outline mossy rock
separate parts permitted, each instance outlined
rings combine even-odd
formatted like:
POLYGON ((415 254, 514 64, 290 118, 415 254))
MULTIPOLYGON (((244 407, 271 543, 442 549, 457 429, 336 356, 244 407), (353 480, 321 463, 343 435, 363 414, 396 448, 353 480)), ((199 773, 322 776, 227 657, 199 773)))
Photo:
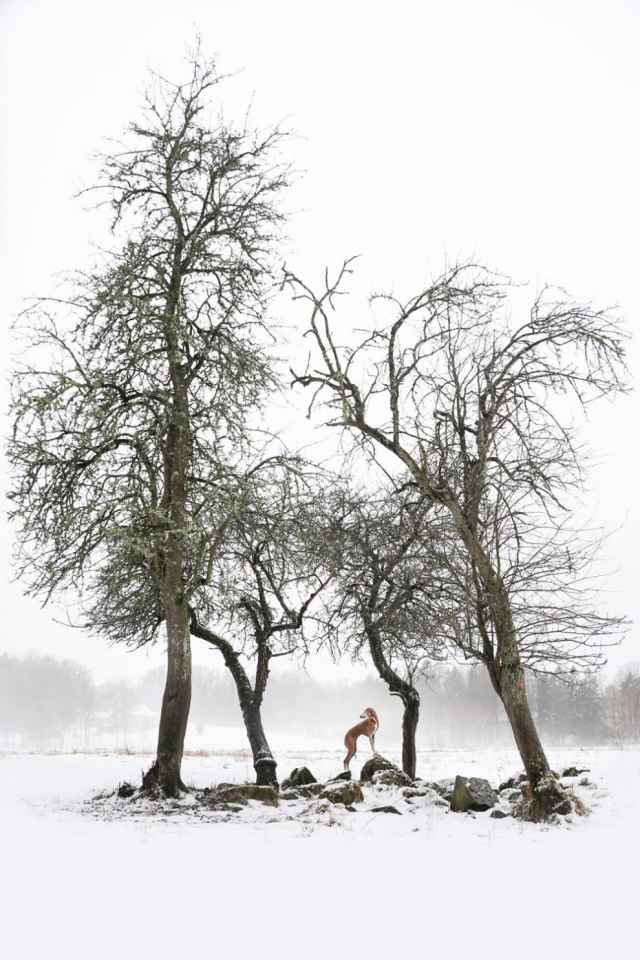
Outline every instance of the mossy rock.
POLYGON ((283 781, 282 786, 285 790, 315 783, 317 782, 316 778, 306 766, 293 768, 288 778, 283 781))
POLYGON ((358 783, 351 781, 339 781, 326 784, 320 794, 320 799, 326 799, 335 804, 343 804, 346 806, 351 806, 355 803, 362 802, 364 798, 361 787, 358 783))
POLYGON ((324 789, 324 785, 320 783, 316 782, 301 786, 296 788, 296 792, 301 797, 306 799, 320 795, 324 789))
POLYGON ((456 776, 451 804, 451 810, 455 812, 465 812, 469 811, 480 812, 490 809, 496 805, 498 797, 497 793, 488 781, 481 778, 456 776))
POLYGON ((254 784, 242 784, 238 785, 224 785, 222 788, 218 787, 214 792, 212 798, 214 802, 231 803, 245 803, 251 800, 255 800, 270 806, 277 807, 279 802, 278 791, 272 786, 265 786, 254 784))

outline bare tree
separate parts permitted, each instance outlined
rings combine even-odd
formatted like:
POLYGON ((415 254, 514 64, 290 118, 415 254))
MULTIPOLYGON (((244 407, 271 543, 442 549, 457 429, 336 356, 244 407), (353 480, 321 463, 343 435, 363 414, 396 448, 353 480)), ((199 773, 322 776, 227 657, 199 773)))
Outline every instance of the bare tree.
POLYGON ((45 600, 79 590, 86 610, 101 608, 100 624, 120 618, 113 597, 129 595, 120 639, 138 642, 166 624, 167 670, 155 764, 145 780, 173 797, 181 788, 180 770, 190 699, 190 597, 206 569, 209 531, 198 526, 202 502, 223 494, 228 463, 236 467, 251 439, 251 421, 275 379, 267 345, 266 309, 272 285, 273 257, 282 217, 277 201, 288 180, 277 153, 283 136, 277 129, 264 133, 211 116, 211 99, 222 78, 198 50, 189 64, 189 79, 179 85, 155 76, 140 120, 129 127, 127 143, 105 158, 96 188, 112 210, 115 247, 96 268, 73 278, 64 299, 39 301, 28 314, 28 333, 37 354, 15 372, 12 411, 15 423, 9 454, 13 469, 12 515, 18 534, 17 571, 30 593, 45 600), (130 614, 137 597, 140 612, 154 610, 154 617, 136 625, 130 614))
POLYGON ((420 712, 420 697, 416 680, 424 674, 429 661, 443 658, 450 631, 440 622, 447 611, 440 601, 440 574, 435 568, 436 558, 444 551, 431 549, 441 530, 431 514, 432 502, 421 497, 410 484, 408 489, 400 487, 356 494, 345 493, 341 508, 334 511, 323 534, 320 548, 336 578, 327 606, 327 620, 331 627, 332 648, 338 655, 346 651, 358 656, 366 648, 380 677, 387 685, 392 696, 399 697, 403 705, 402 732, 402 763, 404 772, 412 778, 416 777, 416 733, 420 712))
POLYGON ((272 661, 277 657, 290 656, 304 646, 304 620, 312 615, 314 602, 332 577, 309 549, 309 532, 317 526, 317 516, 323 509, 325 497, 309 473, 302 475, 303 463, 299 459, 267 464, 267 469, 251 472, 224 523, 224 538, 218 533, 219 550, 211 559, 208 572, 190 598, 191 633, 219 650, 234 680, 252 754, 258 784, 277 784, 276 763, 264 730, 261 711, 272 661), (256 661, 253 681, 243 661, 246 656, 256 661))
POLYGON ((468 596, 473 597, 473 629, 481 639, 473 651, 486 665, 507 714, 532 787, 531 817, 542 818, 567 801, 552 775, 529 708, 516 611, 504 562, 518 570, 520 556, 534 557, 528 536, 543 514, 552 526, 559 526, 582 482, 584 459, 570 420, 592 400, 624 391, 624 336, 612 313, 569 301, 564 294, 546 288, 536 297, 522 321, 512 322, 508 313, 510 285, 501 278, 473 265, 455 266, 406 302, 385 294, 372 297, 376 315, 385 315, 354 347, 338 343, 330 315, 350 267, 347 260, 333 282, 326 274, 324 291, 319 295, 293 274, 286 275, 296 297, 307 302, 311 310, 310 330, 319 362, 296 376, 297 383, 314 388, 314 400, 322 394, 333 413, 331 422, 349 431, 370 458, 381 458, 386 469, 395 463, 408 473, 422 494, 446 509, 467 569, 468 596))

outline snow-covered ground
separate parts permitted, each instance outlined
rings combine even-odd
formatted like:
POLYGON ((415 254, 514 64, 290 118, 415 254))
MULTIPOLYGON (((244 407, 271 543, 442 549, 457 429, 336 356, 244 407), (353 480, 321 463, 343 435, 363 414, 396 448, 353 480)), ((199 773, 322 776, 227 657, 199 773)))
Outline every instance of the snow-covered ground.
MULTIPOLYGON (((553 767, 589 766, 592 785, 581 794, 591 807, 591 816, 557 827, 541 827, 482 814, 460 815, 430 804, 400 816, 360 812, 314 822, 283 817, 258 806, 239 822, 207 822, 190 816, 188 808, 171 815, 100 820, 86 800, 126 779, 136 783, 151 758, 139 755, 0 755, 0 954, 10 960, 175 957, 197 949, 212 957, 317 958, 420 956, 515 958, 592 958, 636 952, 639 938, 638 895, 640 844, 640 750, 550 750, 553 767)), ((487 777, 495 784, 520 769, 516 754, 509 751, 424 751, 419 756, 419 775, 430 781, 460 774, 487 777)), ((247 753, 230 751, 213 756, 185 758, 184 779, 198 786, 251 779, 251 763, 247 753)), ((317 749, 279 749, 280 777, 305 762, 320 780, 339 771, 341 752, 317 749)))

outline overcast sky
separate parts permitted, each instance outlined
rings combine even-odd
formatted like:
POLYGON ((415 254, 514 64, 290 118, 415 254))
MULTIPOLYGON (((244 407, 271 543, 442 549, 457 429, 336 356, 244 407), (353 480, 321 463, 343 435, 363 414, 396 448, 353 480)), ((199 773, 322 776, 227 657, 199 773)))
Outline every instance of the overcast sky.
MULTIPOLYGON (((539 2, 456 0, 437 2, 308 2, 116 0, 0 0, 3 88, 2 216, 1 353, 7 368, 12 347, 9 326, 25 297, 53 292, 54 274, 82 263, 92 242, 101 240, 99 222, 73 195, 92 178, 91 156, 136 117, 149 66, 174 79, 184 76, 183 55, 197 29, 223 72, 238 72, 227 88, 230 115, 252 99, 257 122, 283 122, 299 134, 289 147, 292 163, 302 174, 292 192, 288 262, 307 277, 357 252, 359 286, 409 294, 449 259, 475 257, 535 287, 545 282, 561 284, 575 297, 618 306, 635 338, 639 323, 640 137, 640 2, 539 2)), ((600 466, 592 473, 589 512, 614 532, 607 547, 609 609, 640 620, 637 549, 640 538, 637 486, 639 398, 637 394, 595 411, 587 435, 600 466)), ((58 625, 9 582, 9 532, 3 518, 0 532, 3 565, 0 653, 33 650, 79 659, 105 677, 137 672, 161 661, 160 652, 128 654, 58 625)), ((613 665, 640 658, 640 628, 635 626, 626 644, 612 656, 613 665)), ((638 346, 634 339, 630 360, 637 380, 638 346)), ((215 662, 197 650, 197 660, 215 662)))

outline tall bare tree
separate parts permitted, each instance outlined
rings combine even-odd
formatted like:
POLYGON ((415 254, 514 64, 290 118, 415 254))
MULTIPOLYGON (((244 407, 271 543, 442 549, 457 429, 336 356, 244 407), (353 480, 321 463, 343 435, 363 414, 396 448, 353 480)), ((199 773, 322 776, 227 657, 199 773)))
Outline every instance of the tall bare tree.
POLYGON ((319 294, 292 273, 287 276, 297 298, 306 301, 311 309, 310 332, 316 347, 316 361, 295 379, 324 397, 333 414, 330 422, 349 431, 369 457, 381 458, 386 469, 394 463, 406 470, 422 494, 446 509, 467 567, 474 627, 481 639, 475 653, 485 663, 506 712, 532 787, 531 818, 544 818, 566 800, 550 769, 529 708, 519 634, 509 577, 505 573, 505 558, 517 570, 520 556, 533 556, 523 545, 542 514, 558 527, 583 479, 584 460, 572 423, 573 415, 595 399, 625 390, 624 334, 612 313, 569 301, 564 294, 546 288, 534 300, 521 320, 511 321, 508 310, 511 287, 503 279, 473 265, 455 266, 407 301, 383 294, 372 297, 377 320, 355 346, 338 342, 331 314, 351 265, 346 260, 334 281, 325 275, 325 287, 319 294))
MULTIPOLYGON (((13 516, 18 538, 17 570, 29 592, 45 600, 79 590, 90 609, 97 601, 104 615, 112 587, 124 587, 148 611, 151 593, 156 617, 138 628, 149 633, 166 624, 167 674, 161 713, 156 761, 147 780, 172 797, 181 789, 180 769, 190 700, 190 596, 207 566, 208 532, 197 524, 203 502, 223 493, 228 462, 236 466, 251 439, 251 425, 275 377, 268 354, 266 310, 272 283, 274 253, 282 220, 278 199, 288 180, 279 155, 282 133, 233 125, 211 112, 221 79, 213 64, 196 51, 183 84, 154 77, 140 120, 130 126, 125 144, 105 158, 96 188, 113 213, 114 250, 105 254, 98 267, 73 278, 64 299, 39 301, 28 315, 29 335, 36 348, 35 359, 25 361, 15 373, 13 388, 14 430, 9 452, 13 470, 13 516), (139 579, 124 583, 134 570, 139 579)), ((123 617, 124 639, 131 639, 132 621, 123 617)))

